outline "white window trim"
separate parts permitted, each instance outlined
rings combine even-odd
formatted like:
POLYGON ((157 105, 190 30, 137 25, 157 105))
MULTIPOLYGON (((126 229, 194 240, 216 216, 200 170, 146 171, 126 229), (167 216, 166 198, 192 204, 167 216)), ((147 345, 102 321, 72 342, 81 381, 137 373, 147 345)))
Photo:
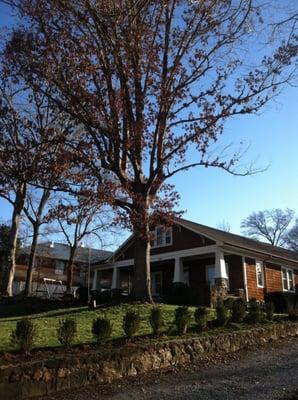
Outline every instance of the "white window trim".
POLYGON ((295 282, 295 278, 294 269, 287 267, 281 267, 281 274, 282 288, 284 292, 288 292, 295 293, 296 291, 295 287, 296 283, 295 282), (286 272, 287 282, 289 288, 289 282, 288 271, 290 271, 292 272, 293 282, 293 289, 286 289, 284 288, 283 275, 283 270, 287 271, 286 272))
POLYGON ((153 232, 154 232, 154 238, 153 243, 151 247, 152 249, 165 247, 172 246, 173 242, 173 232, 172 227, 167 227, 165 228, 161 226, 158 226, 157 228, 156 226, 153 232), (162 228, 164 229, 163 234, 164 243, 157 245, 156 242, 157 233, 157 229, 159 229, 162 228), (165 239, 166 231, 168 228, 170 231, 170 243, 165 243, 165 239))
POLYGON ((256 260, 255 263, 256 276, 257 286, 259 288, 263 288, 265 287, 264 264, 262 261, 258 260, 256 260), (261 267, 262 279, 263 284, 261 285, 259 284, 258 279, 257 267, 258 263, 261 267))

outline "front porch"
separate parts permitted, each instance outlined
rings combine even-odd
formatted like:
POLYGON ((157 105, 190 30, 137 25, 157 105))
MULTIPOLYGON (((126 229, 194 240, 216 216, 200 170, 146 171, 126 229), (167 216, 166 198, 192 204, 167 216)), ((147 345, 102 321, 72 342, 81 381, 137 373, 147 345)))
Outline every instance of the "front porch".
MULTIPOLYGON (((218 246, 207 246, 204 248, 184 250, 183 252, 174 252, 177 254, 167 254, 151 255, 151 287, 153 297, 158 301, 166 301, 170 294, 173 283, 182 282, 188 286, 189 296, 192 304, 209 306, 213 304, 218 296, 235 295, 244 297, 245 289, 243 271, 243 261, 241 256, 226 253, 218 246)), ((114 264, 98 267, 95 271, 92 288, 94 290, 112 290, 119 289, 126 294, 130 294, 132 290, 133 280, 133 265, 134 259, 117 261, 114 264)))

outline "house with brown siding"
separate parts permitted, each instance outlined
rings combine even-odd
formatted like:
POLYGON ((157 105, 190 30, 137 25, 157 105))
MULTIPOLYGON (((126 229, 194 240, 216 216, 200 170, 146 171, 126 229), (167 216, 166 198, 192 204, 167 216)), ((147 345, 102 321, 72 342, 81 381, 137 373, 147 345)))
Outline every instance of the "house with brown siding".
MULTIPOLYGON (((64 293, 66 287, 67 273, 67 265, 70 255, 70 246, 66 244, 54 242, 46 242, 37 244, 35 265, 33 273, 33 295, 42 296, 47 296, 47 289, 52 294, 56 287, 59 295, 64 293), (47 288, 45 286, 45 282, 47 282, 47 288)), ((112 252, 92 248, 80 247, 77 249, 74 261, 74 276, 73 278, 74 288, 81 286, 86 287, 88 283, 88 272, 90 264, 92 278, 93 276, 93 264, 103 262, 111 256, 112 252)), ((16 294, 20 293, 24 290, 28 266, 28 262, 30 253, 30 246, 20 249, 18 254, 14 280, 13 285, 13 293, 16 294)))
MULTIPOLYGON (((151 284, 153 296, 159 299, 166 299, 174 282, 183 282, 188 285, 191 298, 195 304, 209 305, 214 303, 218 296, 234 295, 242 297, 248 301, 253 298, 263 301, 266 292, 294 292, 298 290, 298 254, 288 250, 260 242, 183 219, 176 218, 172 227, 156 227, 152 233, 151 264, 151 284)), ((132 236, 118 248, 106 262, 96 265, 92 286, 93 290, 109 289, 120 289, 130 292, 133 284, 134 256, 134 237, 132 236)))

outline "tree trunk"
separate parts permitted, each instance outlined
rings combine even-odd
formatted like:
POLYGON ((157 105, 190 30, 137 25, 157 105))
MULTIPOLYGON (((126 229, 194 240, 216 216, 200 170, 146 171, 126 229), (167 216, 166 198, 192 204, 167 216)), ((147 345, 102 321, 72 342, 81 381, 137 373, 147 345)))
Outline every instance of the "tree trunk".
POLYGON ((70 256, 68 261, 67 270, 67 279, 66 290, 67 294, 72 294, 73 280, 74 261, 74 260, 77 247, 76 243, 73 247, 72 245, 70 251, 70 256))
POLYGON ((19 187, 16 193, 12 218, 10 234, 9 240, 8 259, 8 264, 4 267, 2 293, 5 296, 12 296, 12 285, 14 278, 15 273, 16 257, 17 241, 21 216, 22 211, 24 206, 26 195, 26 184, 24 183, 19 186, 19 187))
POLYGON ((33 235, 30 252, 28 267, 26 279, 25 292, 25 296, 27 297, 32 295, 32 284, 33 274, 35 266, 36 251, 38 240, 40 228, 42 222, 41 222, 43 211, 49 198, 51 193, 49 189, 44 189, 38 207, 37 212, 34 212, 35 216, 35 221, 33 217, 30 217, 29 208, 26 213, 26 209, 24 210, 27 216, 33 227, 33 235))
POLYGON ((137 237, 135 241, 135 247, 134 270, 134 280, 133 295, 136 300, 144 302, 148 302, 153 303, 151 292, 150 262, 150 249, 151 247, 149 238, 137 237))
POLYGON ((135 246, 134 255, 134 275, 133 296, 135 300, 153 303, 151 292, 150 258, 150 250, 151 246, 150 239, 149 214, 149 198, 144 197, 142 202, 137 202, 134 206, 134 216, 135 214, 134 227, 135 246))
POLYGON ((40 226, 39 221, 33 226, 33 236, 31 246, 27 272, 25 288, 25 296, 28 297, 32 295, 32 281, 35 264, 36 253, 36 249, 38 241, 39 231, 40 226))

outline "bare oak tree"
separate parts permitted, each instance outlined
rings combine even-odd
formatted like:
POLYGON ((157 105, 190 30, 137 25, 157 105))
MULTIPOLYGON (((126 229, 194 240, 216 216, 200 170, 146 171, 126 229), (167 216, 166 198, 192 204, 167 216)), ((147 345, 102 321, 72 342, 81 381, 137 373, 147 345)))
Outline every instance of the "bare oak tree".
POLYGON ((92 146, 92 170, 101 180, 103 172, 112 177, 108 186, 109 202, 123 211, 121 215, 135 233, 135 271, 134 294, 137 299, 152 301, 150 289, 150 225, 157 222, 153 217, 171 211, 177 200, 177 194, 167 181, 180 172, 197 166, 221 168, 231 173, 247 175, 251 168, 241 171, 235 169, 240 156, 237 152, 226 157, 215 145, 223 132, 225 121, 235 116, 257 113, 278 92, 282 85, 292 80, 295 70, 292 63, 297 55, 297 36, 283 18, 282 33, 275 32, 273 41, 269 17, 268 4, 252 0, 207 0, 203 1, 185 0, 154 0, 148 1, 126 0, 79 0, 66 2, 61 0, 12 0, 12 4, 26 22, 14 31, 6 49, 12 72, 32 83, 84 127, 85 135, 80 142, 92 146))
POLYGON ((290 250, 298 252, 298 219, 296 219, 295 222, 294 226, 289 230, 285 240, 287 248, 291 249, 290 250))
POLYGON ((243 233, 248 236, 257 240, 264 239, 273 245, 278 246, 285 246, 287 241, 287 237, 288 231, 289 226, 293 220, 294 216, 294 211, 289 209, 284 210, 278 209, 272 210, 266 210, 252 213, 245 219, 241 223, 241 228, 243 229, 243 233))

